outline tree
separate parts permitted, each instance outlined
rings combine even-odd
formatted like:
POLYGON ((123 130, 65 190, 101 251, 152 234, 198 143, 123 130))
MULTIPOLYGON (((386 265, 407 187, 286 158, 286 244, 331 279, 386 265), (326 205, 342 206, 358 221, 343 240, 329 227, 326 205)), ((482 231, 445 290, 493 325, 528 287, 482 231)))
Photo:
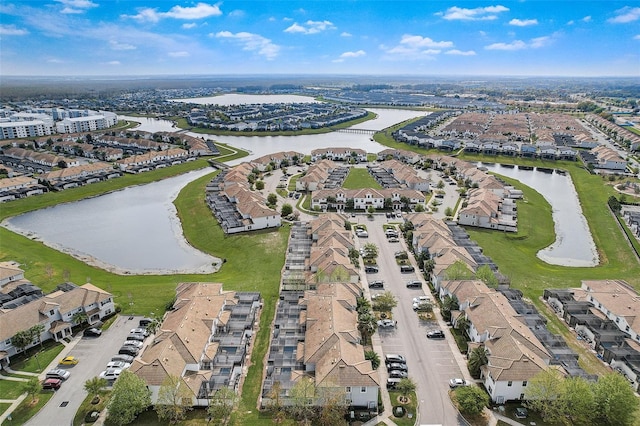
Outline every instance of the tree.
POLYGON ((484 346, 478 346, 471 351, 468 358, 468 368, 471 376, 475 378, 479 378, 481 374, 481 367, 488 363, 488 352, 484 346))
POLYGON ((562 417, 564 412, 564 405, 561 398, 563 391, 563 377, 559 371, 552 368, 548 368, 535 375, 529 382, 525 392, 526 406, 539 413, 546 422, 553 423, 558 423, 562 417))
POLYGON ((88 394, 96 396, 99 395, 102 391, 108 384, 107 380, 96 376, 88 380, 84 384, 84 388, 88 393, 88 394))
POLYGON ((634 424, 634 420, 639 407, 639 402, 635 396, 632 388, 623 375, 616 373, 611 373, 600 377, 596 383, 592 385, 595 404, 595 408, 594 412, 599 422, 595 422, 604 425, 618 425, 625 426, 634 424))
POLYGON ((485 283, 488 287, 497 288, 498 284, 498 280, 494 273, 488 265, 483 265, 478 268, 475 275, 475 277, 485 283))
POLYGON ((563 385, 563 394, 565 417, 571 425, 582 426, 593 424, 593 417, 592 413, 596 410, 593 392, 591 388, 591 384, 581 377, 570 377, 565 379, 563 385))
POLYGON ((377 311, 388 312, 392 310, 398 304, 397 300, 393 294, 389 291, 385 291, 385 292, 379 295, 373 302, 373 309, 377 311))
POLYGON ((364 356, 365 354, 365 360, 367 360, 371 361, 372 367, 375 371, 380 365, 380 357, 378 353, 373 350, 366 350, 364 356))
POLYGON ((290 204, 286 203, 288 204, 283 204, 281 210, 281 215, 284 217, 288 216, 293 213, 293 208, 290 204))
POLYGON ((410 202, 410 199, 406 196, 401 196, 400 199, 400 201, 402 205, 402 210, 408 210, 410 202))
POLYGON ((87 321, 89 319, 88 318, 87 314, 83 311, 75 313, 72 317, 72 322, 75 324, 79 325, 87 321))
POLYGON ((41 336, 42 334, 45 330, 45 326, 42 324, 37 324, 33 326, 28 330, 32 340, 37 339, 42 349, 42 341, 41 336))
POLYGON ((226 424, 229 420, 229 418, 237 401, 237 396, 234 390, 225 386, 224 388, 219 389, 212 395, 208 409, 208 412, 212 417, 221 419, 222 424, 226 424))
POLYGON ((365 342, 368 342, 370 337, 376 331, 377 327, 377 321, 374 315, 370 312, 366 312, 358 315, 358 328, 365 342))
POLYGON ((124 425, 133 422, 137 416, 151 405, 151 392, 147 387, 145 382, 135 374, 127 370, 123 370, 113 387, 108 407, 107 420, 117 425, 124 425))
POLYGON ((33 342, 33 338, 29 330, 25 330, 16 333, 11 339, 11 344, 17 349, 17 353, 22 351, 33 342))
POLYGON ((367 214, 369 218, 371 218, 375 212, 376 210, 374 206, 372 205, 370 205, 367 209, 367 214))
POLYGON ((450 217, 452 217, 454 213, 454 210, 450 207, 446 207, 445 210, 445 216, 450 217))
POLYGON ((267 203, 271 205, 275 205, 277 202, 277 195, 274 193, 269 193, 267 197, 267 203))
POLYGON ((333 387, 324 386, 317 389, 318 401, 321 408, 319 415, 318 423, 322 425, 334 425, 338 426, 347 424, 345 417, 347 405, 346 404, 346 394, 343 387, 331 386, 333 387))
POLYGON ((363 248, 363 258, 372 260, 378 257, 379 251, 379 250, 376 244, 372 243, 366 243, 363 248))
POLYGON ((35 402, 37 396, 42 389, 42 385, 37 377, 32 377, 22 384, 22 390, 28 394, 31 398, 31 402, 35 402))
POLYGON ((263 180, 259 180, 255 182, 255 188, 258 190, 263 190, 265 186, 265 182, 263 180))
POLYGON ((192 406, 192 394, 180 377, 169 375, 164 380, 159 390, 157 401, 154 408, 159 419, 163 421, 167 421, 172 424, 184 419, 186 413, 192 406))
POLYGON ((423 204, 416 204, 415 209, 416 212, 424 212, 425 210, 425 208, 423 204))
POLYGON ((461 412, 471 415, 476 415, 482 412, 483 409, 489 405, 489 395, 482 389, 476 386, 464 386, 456 388, 455 393, 456 399, 460 408, 461 412))
POLYGON ((411 379, 407 378, 402 378, 396 386, 396 390, 400 393, 402 397, 401 401, 406 403, 408 399, 408 395, 416 391, 416 384, 411 379))
POLYGON ((443 299, 441 313, 445 321, 451 321, 451 311, 459 309, 459 303, 456 296, 446 295, 443 299))
POLYGON ((316 391, 314 383, 312 379, 306 376, 298 379, 290 390, 289 393, 291 404, 288 409, 291 414, 295 419, 303 421, 309 421, 314 413, 314 403, 316 395, 316 391))

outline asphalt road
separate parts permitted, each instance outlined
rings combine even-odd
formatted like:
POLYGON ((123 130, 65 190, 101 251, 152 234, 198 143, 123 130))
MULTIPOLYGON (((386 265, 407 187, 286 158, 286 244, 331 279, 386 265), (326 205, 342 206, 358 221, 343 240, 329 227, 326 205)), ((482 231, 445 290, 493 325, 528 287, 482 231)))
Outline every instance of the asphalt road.
POLYGON ((59 366, 71 372, 70 376, 41 411, 25 424, 34 426, 71 425, 77 411, 87 394, 84 388, 84 384, 87 380, 99 375, 106 367, 112 356, 116 354, 132 328, 137 327, 140 317, 136 317, 120 316, 99 338, 82 337, 68 355, 79 359, 79 363, 74 366, 59 366))
MULTIPOLYGON (((385 290, 371 290, 372 294, 388 291, 392 292, 398 301, 398 305, 393 311, 393 316, 397 323, 397 328, 379 330, 380 337, 384 354, 393 353, 404 355, 407 359, 409 376, 417 385, 416 393, 419 399, 419 415, 418 424, 435 424, 450 425, 461 424, 458 413, 450 401, 448 380, 455 377, 464 377, 452 352, 452 335, 444 328, 447 337, 443 340, 431 340, 426 338, 426 332, 432 329, 442 328, 438 321, 422 322, 412 308, 412 298, 426 294, 430 295, 426 284, 422 279, 417 268, 415 273, 401 273, 394 256, 395 251, 406 250, 405 242, 389 243, 381 226, 388 222, 400 222, 399 218, 387 219, 384 214, 376 214, 372 220, 363 215, 359 215, 354 219, 360 223, 366 224, 369 238, 358 238, 359 244, 374 243, 379 247, 379 256, 377 262, 379 266, 379 273, 367 274, 367 280, 384 280, 385 290), (424 283, 422 289, 407 289, 405 283, 413 279, 420 279, 424 283)), ((383 387, 387 378, 383 355, 380 370, 383 387)))

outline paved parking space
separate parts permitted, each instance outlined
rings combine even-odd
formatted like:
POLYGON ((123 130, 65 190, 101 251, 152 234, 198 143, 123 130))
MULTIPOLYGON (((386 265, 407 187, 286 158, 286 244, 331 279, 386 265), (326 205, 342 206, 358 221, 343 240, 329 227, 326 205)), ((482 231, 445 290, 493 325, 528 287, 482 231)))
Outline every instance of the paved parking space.
POLYGON ((79 363, 74 366, 65 366, 64 368, 71 372, 71 375, 42 410, 26 424, 35 426, 67 425, 72 423, 74 415, 87 394, 84 388, 84 382, 100 374, 105 368, 112 356, 116 354, 132 328, 137 327, 140 317, 121 316, 99 337, 76 337, 75 345, 68 354, 79 359, 79 363))

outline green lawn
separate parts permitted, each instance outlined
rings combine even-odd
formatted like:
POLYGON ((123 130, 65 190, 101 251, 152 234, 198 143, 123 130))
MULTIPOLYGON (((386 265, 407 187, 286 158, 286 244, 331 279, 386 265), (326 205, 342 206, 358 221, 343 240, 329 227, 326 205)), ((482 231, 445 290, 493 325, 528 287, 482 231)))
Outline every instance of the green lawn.
POLYGON ((416 423, 417 405, 417 395, 413 392, 408 396, 409 400, 409 404, 401 404, 398 402, 398 398, 401 394, 396 391, 390 391, 389 394, 391 401, 392 408, 393 407, 401 405, 406 409, 407 413, 411 413, 413 415, 411 419, 406 414, 401 418, 396 418, 393 414, 389 417, 393 422, 399 426, 414 426, 416 423))
POLYGON ((348 189, 356 189, 367 188, 382 189, 381 185, 369 174, 368 170, 364 168, 353 168, 353 166, 350 170, 348 175, 343 184, 343 188, 348 189))
POLYGON ((25 424, 32 417, 39 412, 42 407, 51 399, 54 394, 54 391, 41 391, 37 396, 37 400, 34 404, 31 397, 27 397, 12 413, 12 421, 7 423, 13 426, 25 424))
POLYGON ((22 388, 27 382, 0 379, 0 399, 16 399, 23 393, 22 388))
POLYGON ((2 415, 11 405, 10 403, 0 403, 0 415, 2 415))
MULTIPOLYGON (((34 373, 41 373, 57 357, 64 348, 63 344, 50 340, 42 343, 42 350, 39 345, 29 349, 26 352, 12 358, 11 363, 11 368, 16 371, 22 371, 34 373)), ((23 375, 20 377, 28 377, 23 375)))

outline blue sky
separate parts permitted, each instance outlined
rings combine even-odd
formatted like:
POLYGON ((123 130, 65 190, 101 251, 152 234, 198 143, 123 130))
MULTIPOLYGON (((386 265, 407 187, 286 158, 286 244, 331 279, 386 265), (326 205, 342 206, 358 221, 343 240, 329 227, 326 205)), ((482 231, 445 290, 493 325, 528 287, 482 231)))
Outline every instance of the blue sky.
POLYGON ((640 76, 640 4, 639 0, 617 1, 530 0, 526 1, 351 1, 227 1, 217 2, 146 0, 83 0, 19 1, 3 0, 0 4, 0 75, 39 76, 96 75, 283 74, 456 75, 622 76, 640 76))

